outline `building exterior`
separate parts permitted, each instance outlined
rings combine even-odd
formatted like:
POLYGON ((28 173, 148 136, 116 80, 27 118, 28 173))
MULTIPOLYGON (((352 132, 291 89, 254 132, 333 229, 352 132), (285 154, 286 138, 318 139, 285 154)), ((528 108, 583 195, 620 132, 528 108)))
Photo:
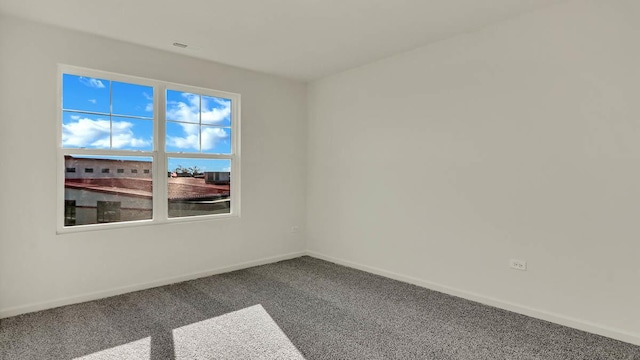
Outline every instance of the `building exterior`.
POLYGON ((152 175, 152 163, 150 158, 149 161, 118 160, 114 159, 87 158, 81 157, 65 156, 65 179, 99 178, 112 178, 116 177, 139 178, 146 178, 151 179, 152 175))
POLYGON ((204 175, 205 183, 210 184, 222 185, 223 184, 230 184, 230 172, 205 172, 204 175))
MULTIPOLYGON (((151 219, 153 215, 153 196, 152 165, 151 161, 92 158, 65 156, 65 226, 81 225, 108 222, 130 221, 151 219)), ((205 177, 186 177, 168 178, 168 187, 169 217, 177 217, 203 215, 230 212, 230 172, 208 172, 210 181, 206 181, 205 177)))

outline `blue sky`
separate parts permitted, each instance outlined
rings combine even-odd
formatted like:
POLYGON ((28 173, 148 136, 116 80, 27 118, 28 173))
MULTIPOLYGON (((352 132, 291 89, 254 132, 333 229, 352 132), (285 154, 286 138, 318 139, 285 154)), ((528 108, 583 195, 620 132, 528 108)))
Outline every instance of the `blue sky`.
MULTIPOLYGON (((72 75, 63 74, 63 87, 62 139, 64 148, 87 148, 153 151, 153 88, 147 86, 72 75)), ((231 153, 231 100, 176 91, 168 90, 165 113, 167 119, 166 152, 227 154, 231 153)))
MULTIPOLYGON (((204 159, 182 158, 169 158, 168 161, 167 171, 174 171, 179 166, 186 168, 197 166, 202 171, 230 171, 231 161, 222 159, 204 159)), ((75 158, 93 158, 115 160, 141 161, 148 162, 152 161, 152 157, 116 156, 90 155, 71 155, 75 158)))
POLYGON ((174 171, 179 165, 185 168, 189 168, 195 166, 197 166, 202 172, 207 171, 230 171, 231 161, 222 159, 199 159, 177 158, 168 158, 168 171, 174 171))
POLYGON ((166 151, 173 152, 196 152, 226 154, 231 153, 231 100, 206 96, 171 90, 167 90, 166 127, 167 131, 166 138, 166 151))
POLYGON ((76 158, 80 158, 99 159, 118 160, 131 161, 152 162, 152 158, 151 157, 147 157, 125 156, 115 156, 93 155, 74 155, 70 155, 76 158))

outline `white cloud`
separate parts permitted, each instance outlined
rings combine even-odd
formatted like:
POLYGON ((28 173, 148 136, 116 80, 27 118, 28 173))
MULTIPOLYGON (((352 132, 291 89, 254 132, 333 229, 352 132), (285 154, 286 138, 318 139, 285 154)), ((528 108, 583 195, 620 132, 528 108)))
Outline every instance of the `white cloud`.
POLYGON ((112 132, 112 145, 114 149, 126 148, 139 148, 151 146, 151 139, 136 138, 132 129, 134 125, 126 121, 115 121, 111 124, 109 120, 101 119, 96 120, 85 118, 81 118, 76 122, 63 124, 63 134, 62 136, 63 146, 74 147, 90 147, 109 148, 110 144, 110 135, 112 132))
POLYGON ((200 137, 201 135, 202 151, 208 151, 214 149, 220 142, 229 141, 230 134, 228 129, 215 127, 205 127, 200 131, 200 116, 199 109, 202 101, 202 124, 215 125, 229 119, 231 112, 231 104, 230 100, 211 97, 200 97, 199 95, 188 93, 181 93, 186 101, 174 101, 168 103, 167 115, 167 119, 191 123, 191 124, 180 123, 184 136, 167 136, 167 145, 181 149, 200 151, 200 137))
POLYGON ((89 102, 93 104, 96 104, 97 102, 97 100, 95 99, 88 99, 89 102))
POLYGON ((217 98, 203 97, 202 100, 202 124, 216 124, 229 119, 231 112, 231 103, 229 100, 217 98), (217 106, 211 108, 210 103, 211 102, 215 103, 217 106))
POLYGON ((202 151, 206 151, 214 149, 221 141, 228 141, 230 137, 230 133, 225 128, 209 127, 205 127, 200 134, 200 126, 196 124, 185 124, 181 123, 180 125, 185 136, 175 136, 167 135, 167 145, 181 149, 200 150, 200 143, 199 134, 202 138, 202 151))
POLYGON ((93 120, 85 118, 72 123, 67 124, 63 124, 63 129, 62 140, 64 146, 78 147, 100 146, 97 144, 104 144, 106 139, 107 148, 109 143, 110 125, 109 120, 93 120))
POLYGON ((170 120, 198 123, 200 122, 200 116, 199 112, 200 104, 202 100, 202 123, 205 124, 215 125, 229 119, 231 112, 231 100, 205 96, 200 99, 199 95, 188 93, 181 93, 186 100, 185 102, 179 101, 168 102, 167 117, 170 120))
POLYGON ((185 124, 181 123, 180 125, 184 133, 184 136, 175 136, 167 135, 167 145, 181 149, 189 149, 198 150, 200 149, 199 134, 199 125, 195 124, 185 124))
POLYGON ((152 112, 153 110, 153 96, 148 94, 147 92, 142 92, 142 94, 146 100, 150 101, 152 102, 147 103, 145 107, 145 111, 148 112, 152 112))
POLYGON ((167 113, 167 119, 171 120, 196 123, 199 123, 199 99, 198 95, 187 93, 182 93, 182 96, 185 97, 188 103, 177 101, 168 102, 167 113))
POLYGON ((221 128, 210 128, 208 127, 203 129, 201 134, 202 138, 202 150, 205 151, 214 149, 219 142, 229 138, 229 133, 225 129, 221 128))
POLYGON ((82 84, 89 87, 98 88, 105 88, 105 85, 101 82, 103 81, 93 78, 80 77, 79 80, 82 84))
POLYGON ((80 118, 80 116, 78 115, 72 115, 69 117, 73 120, 79 120, 80 118))

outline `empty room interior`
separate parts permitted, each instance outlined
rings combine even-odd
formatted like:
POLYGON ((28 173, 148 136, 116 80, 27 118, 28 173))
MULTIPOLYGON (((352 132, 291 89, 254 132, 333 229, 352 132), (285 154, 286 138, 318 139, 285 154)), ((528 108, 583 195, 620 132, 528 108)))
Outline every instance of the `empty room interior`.
POLYGON ((167 1, 0 0, 0 359, 640 359, 640 2, 636 0, 525 0, 167 1))

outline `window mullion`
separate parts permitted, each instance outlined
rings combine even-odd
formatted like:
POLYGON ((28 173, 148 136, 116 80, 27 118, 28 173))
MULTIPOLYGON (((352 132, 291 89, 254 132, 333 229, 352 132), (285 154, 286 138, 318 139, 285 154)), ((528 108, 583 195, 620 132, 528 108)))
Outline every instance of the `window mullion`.
POLYGON ((65 148, 61 150, 64 155, 102 155, 111 156, 148 157, 153 155, 153 152, 147 151, 116 150, 97 149, 75 148, 65 148))
POLYGON ((113 86, 113 82, 109 80, 109 122, 110 128, 109 141, 109 145, 110 143, 109 149, 113 149, 113 86))
POLYGON ((233 160, 235 155, 223 154, 219 154, 185 153, 171 153, 167 152, 166 155, 167 157, 176 158, 188 158, 211 159, 218 159, 233 160))
POLYGON ((167 165, 167 157, 165 152, 166 132, 166 87, 158 85, 154 90, 154 100, 155 106, 154 110, 156 123, 155 130, 156 147, 155 152, 157 155, 155 160, 154 183, 154 213, 154 219, 157 221, 165 221, 168 217, 168 188, 167 165))

